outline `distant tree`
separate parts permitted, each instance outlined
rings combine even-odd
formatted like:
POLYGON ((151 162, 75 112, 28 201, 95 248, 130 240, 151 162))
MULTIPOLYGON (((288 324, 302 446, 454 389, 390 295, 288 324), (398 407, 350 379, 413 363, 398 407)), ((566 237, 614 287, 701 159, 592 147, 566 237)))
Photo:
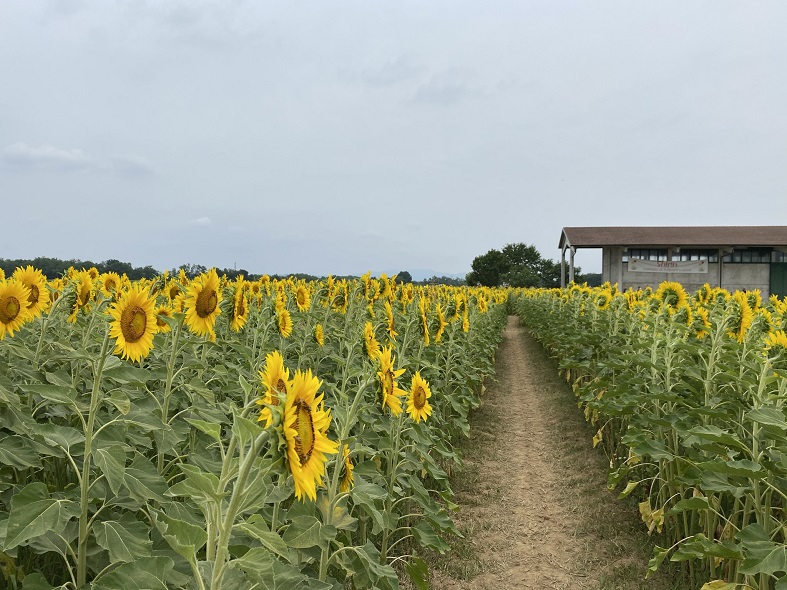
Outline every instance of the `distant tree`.
POLYGON ((498 250, 492 249, 485 254, 475 258, 471 265, 472 271, 467 275, 466 280, 468 285, 499 286, 502 281, 502 277, 509 272, 511 264, 507 256, 498 250))
MULTIPOLYGON (((472 264, 472 271, 467 276, 467 284, 472 285, 496 286, 505 285, 515 287, 560 287, 561 271, 560 263, 542 257, 534 245, 527 245, 523 243, 507 244, 501 251, 493 249, 481 256, 476 257, 472 264)), ((576 268, 574 272, 579 273, 580 269, 576 268)))
POLYGON ((412 283, 413 280, 411 274, 407 271, 401 271, 396 275, 397 281, 397 282, 404 283, 412 283))

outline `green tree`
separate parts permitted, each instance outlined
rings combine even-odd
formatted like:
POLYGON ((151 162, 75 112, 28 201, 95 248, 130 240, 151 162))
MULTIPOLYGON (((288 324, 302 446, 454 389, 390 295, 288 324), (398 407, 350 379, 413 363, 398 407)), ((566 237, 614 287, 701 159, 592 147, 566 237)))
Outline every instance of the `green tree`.
MULTIPOLYGON (((560 287, 561 271, 560 263, 552 260, 543 258, 534 245, 527 245, 523 243, 505 245, 501 251, 491 250, 485 254, 474 259, 472 265, 472 270, 467 276, 467 285, 495 286, 506 285, 514 287, 560 287)), ((577 266, 575 270, 576 279, 579 283, 580 270, 577 266)))
POLYGON ((492 249, 485 254, 477 257, 474 259, 471 266, 472 270, 467 276, 466 280, 468 285, 499 286, 503 277, 509 272, 511 264, 507 256, 498 250, 492 249))

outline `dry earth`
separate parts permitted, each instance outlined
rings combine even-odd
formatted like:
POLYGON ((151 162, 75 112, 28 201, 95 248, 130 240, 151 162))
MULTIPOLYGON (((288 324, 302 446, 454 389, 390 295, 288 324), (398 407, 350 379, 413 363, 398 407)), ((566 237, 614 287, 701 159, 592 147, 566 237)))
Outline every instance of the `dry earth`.
POLYGON ((432 565, 432 587, 441 590, 496 589, 555 589, 650 588, 652 583, 643 581, 647 560, 640 527, 630 509, 606 488, 606 459, 590 445, 592 433, 574 404, 572 393, 538 343, 519 326, 518 317, 510 316, 496 360, 497 381, 490 386, 472 422, 471 438, 463 446, 465 464, 454 485, 460 507, 455 519, 465 538, 452 541, 453 552, 432 565), (554 401, 557 391, 563 399, 562 406, 554 401), (609 578, 619 580, 607 586, 609 578))

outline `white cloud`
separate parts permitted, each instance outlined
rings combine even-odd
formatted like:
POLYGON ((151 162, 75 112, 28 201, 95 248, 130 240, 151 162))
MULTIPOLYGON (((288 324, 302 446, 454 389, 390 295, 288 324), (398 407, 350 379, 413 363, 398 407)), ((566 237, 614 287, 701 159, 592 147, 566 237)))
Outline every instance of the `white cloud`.
POLYGON ((208 217, 202 217, 191 220, 188 222, 190 225, 203 226, 211 225, 212 223, 211 219, 208 217))
POLYGON ((10 145, 3 150, 0 160, 7 166, 12 168, 23 169, 64 171, 81 170, 90 168, 95 166, 95 161, 79 149, 62 149, 50 145, 32 146, 21 142, 10 145))

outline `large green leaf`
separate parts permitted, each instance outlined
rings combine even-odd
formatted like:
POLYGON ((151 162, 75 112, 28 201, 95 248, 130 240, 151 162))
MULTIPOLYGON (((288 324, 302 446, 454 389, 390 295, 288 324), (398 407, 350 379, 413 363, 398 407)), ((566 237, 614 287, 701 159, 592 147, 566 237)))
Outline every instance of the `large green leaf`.
POLYGON ((94 581, 91 585, 91 590, 168 590, 167 580, 174 566, 173 560, 168 557, 158 556, 141 558, 129 563, 125 563, 94 581))
POLYGON ((190 562, 196 562, 196 558, 197 554, 205 544, 207 540, 207 534, 203 528, 188 522, 174 518, 158 510, 155 514, 155 524, 158 530, 171 547, 179 554, 190 562))
POLYGON ((97 544, 108 551, 111 562, 132 562, 141 557, 147 557, 151 555, 152 542, 149 537, 149 527, 143 523, 130 518, 122 521, 105 521, 95 524, 93 528, 97 544))
POLYGON ((120 488, 124 484, 125 471, 126 453, 122 445, 117 444, 97 448, 93 451, 92 456, 94 461, 106 478, 109 486, 113 493, 117 495, 120 488))
POLYGON ((155 466, 141 454, 137 454, 132 463, 125 469, 124 483, 133 498, 142 502, 153 500, 162 503, 165 501, 164 495, 168 489, 165 480, 158 473, 155 466))
POLYGON ((8 465, 18 470, 29 468, 41 469, 42 465, 38 453, 33 449, 27 438, 16 435, 4 437, 0 442, 0 464, 8 465))
POLYGON ((319 545, 322 539, 321 534, 321 523, 316 517, 310 516, 296 516, 292 521, 284 533, 282 537, 285 543, 290 547, 299 549, 303 549, 319 545))
POLYGON ((50 497, 47 486, 42 482, 36 482, 27 485, 11 498, 11 508, 3 547, 6 551, 44 534, 50 531, 58 532, 63 530, 70 519, 79 513, 77 505, 71 501, 50 497))
POLYGON ((236 525, 236 528, 252 537, 261 543, 267 549, 285 559, 289 561, 289 551, 287 543, 275 532, 271 531, 266 521, 261 515, 255 514, 250 517, 247 522, 236 525))

